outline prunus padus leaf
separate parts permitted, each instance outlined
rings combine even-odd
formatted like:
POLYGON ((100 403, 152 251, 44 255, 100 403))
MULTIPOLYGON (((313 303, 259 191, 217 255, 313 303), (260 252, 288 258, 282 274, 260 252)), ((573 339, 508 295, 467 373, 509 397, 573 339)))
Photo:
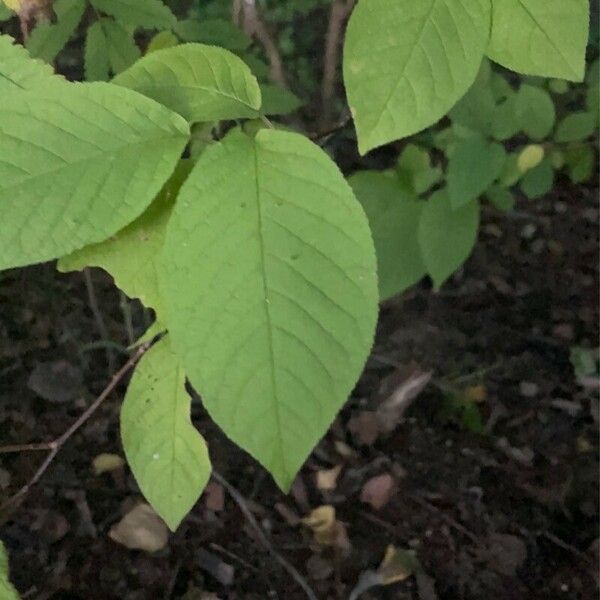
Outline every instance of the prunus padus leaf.
POLYGON ((377 257, 380 300, 385 300, 403 291, 416 283, 427 274, 421 257, 417 235, 419 218, 423 204, 401 187, 400 182, 395 176, 376 171, 360 171, 353 174, 348 180, 357 198, 361 203, 368 218, 374 240, 377 257))
POLYGON ((234 25, 230 20, 222 19, 188 19, 178 22, 174 27, 174 32, 185 42, 197 42, 210 45, 218 46, 236 52, 244 51, 250 45, 252 41, 246 33, 234 25))
POLYGON ((161 103, 182 115, 190 122, 211 121, 248 117, 256 119, 261 103, 261 95, 258 83, 245 63, 239 58, 227 50, 200 44, 185 44, 148 54, 114 79, 112 83, 133 89, 161 103))
POLYGON ((235 129, 222 141, 205 149, 181 191, 168 226, 159 279, 173 345, 192 384, 197 388, 209 413, 230 438, 257 458, 273 475, 280 487, 288 489, 305 458, 325 432, 352 389, 372 345, 378 303, 375 251, 365 214, 336 166, 321 149, 299 134, 263 129, 253 138, 235 129))
POLYGON ((148 28, 169 28, 175 24, 176 18, 168 7, 160 0, 90 0, 91 4, 97 9, 107 14, 112 16, 121 23, 127 25, 138 26, 148 28))
POLYGON ((589 19, 589 0, 493 0, 493 6, 491 35, 487 54, 491 59, 508 68, 525 74, 566 79, 572 81, 579 81, 583 79, 585 67, 585 51, 588 39, 589 19))
POLYGON ((158 257, 162 249, 168 221, 178 192, 189 173, 192 165, 191 161, 185 160, 180 163, 157 197, 144 213, 133 222, 113 236, 99 243, 90 245, 61 258, 58 263, 59 270, 64 272, 82 269, 86 267, 100 267, 107 271, 114 279, 117 286, 131 298, 138 298, 146 307, 153 308, 161 319, 163 314, 158 286, 158 257))
POLYGON ((28 89, 39 84, 43 85, 48 81, 62 80, 62 78, 54 74, 52 67, 43 61, 31 58, 28 52, 23 46, 14 43, 14 39, 7 35, 0 35, 0 93, 16 89, 28 89))
POLYGON ((447 190, 443 189, 434 193, 429 199, 423 208, 419 224, 418 237, 424 263, 437 289, 467 260, 475 244, 479 225, 480 210, 478 201, 474 201, 455 210, 451 206, 450 200, 447 190))
POLYGON ((39 58, 51 63, 68 42, 80 22, 86 7, 85 0, 57 0, 53 4, 53 9, 56 15, 56 23, 40 22, 34 29, 26 42, 26 46, 32 57, 39 58))
POLYGON ((489 142, 480 136, 473 136, 460 141, 449 160, 447 176, 449 194, 452 207, 456 209, 468 204, 481 195, 501 174, 506 158, 506 153, 503 145, 493 142, 489 142))
POLYGON ((198 499, 210 477, 211 465, 205 441, 191 423, 191 399, 185 388, 185 374, 167 336, 161 339, 142 357, 135 370, 127 390, 120 414, 121 436, 126 457, 142 493, 157 513, 167 524, 171 530, 175 530, 198 499))
POLYGON ((489 37, 491 8, 489 0, 364 0, 358 3, 350 19, 346 35, 343 66, 345 85, 358 136, 359 149, 362 154, 376 147, 424 129, 444 116, 475 80, 489 37))
POLYGON ((107 37, 104 29, 102 25, 102 20, 98 20, 87 28, 84 55, 84 60, 85 76, 87 81, 108 81, 110 73, 109 50, 107 37))
POLYGON ((133 92, 104 83, 69 84, 61 82, 28 90, 16 90, 3 94, 0 110, 0 209, 3 225, 0 229, 0 269, 50 260, 92 243, 108 238, 139 216, 155 197, 171 174, 189 137, 189 126, 181 117, 156 103, 133 92))
POLYGON ((177 37, 170 31, 160 31, 150 40, 146 49, 146 54, 148 54, 160 50, 173 47, 179 45, 179 41, 177 37))
POLYGON ((298 109, 304 103, 296 95, 291 92, 276 85, 270 84, 263 84, 260 86, 261 90, 262 102, 260 112, 265 115, 283 115, 291 113, 298 109))

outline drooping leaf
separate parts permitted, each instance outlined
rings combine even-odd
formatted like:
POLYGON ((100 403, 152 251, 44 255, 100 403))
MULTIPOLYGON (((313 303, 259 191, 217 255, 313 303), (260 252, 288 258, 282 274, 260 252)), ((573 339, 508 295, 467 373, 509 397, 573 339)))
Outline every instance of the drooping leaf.
POLYGON ((377 257, 380 300, 385 300, 403 291, 416 283, 427 274, 421 257, 417 236, 418 224, 423 203, 418 201, 415 197, 403 190, 397 178, 377 171, 360 171, 349 177, 349 182, 357 198, 361 203, 366 213, 374 240, 377 257))
POLYGON ((470 203, 481 195, 501 174, 506 158, 506 153, 502 145, 494 142, 491 143, 480 137, 469 137, 459 143, 449 160, 447 177, 448 185, 448 191, 452 207, 456 209, 470 203))
POLYGON ((583 78, 585 66, 585 50, 588 38, 589 16, 589 0, 492 0, 493 10, 491 36, 487 54, 493 60, 508 68, 525 74, 579 81, 583 78))
POLYGON ((86 37, 84 58, 85 76, 87 81, 108 81, 110 73, 109 52, 108 41, 104 29, 100 20, 92 24, 87 30, 86 37))
POLYGON ((128 463, 144 496, 171 530, 175 530, 198 499, 210 477, 211 465, 205 441, 190 422, 191 400, 185 388, 185 374, 177 356, 172 349, 168 335, 156 343, 141 359, 134 372, 122 406, 120 418, 122 443, 128 463))
POLYGON ((531 199, 536 199, 541 197, 551 191, 554 180, 554 172, 550 158, 546 158, 541 162, 525 174, 520 183, 521 189, 526 196, 531 199))
POLYGON ((61 83, 23 91, 12 91, 3 95, 0 111, 0 210, 4 227, 0 228, 0 269, 50 260, 92 243, 101 241, 114 234, 142 213, 156 195, 173 170, 188 139, 189 127, 181 117, 159 105, 130 91, 103 83, 73 84, 61 83))
POLYGON ((50 65, 40 60, 32 59, 27 51, 23 46, 14 43, 14 39, 7 35, 0 35, 0 93, 15 89, 27 89, 39 84, 43 85, 48 81, 61 79, 55 75, 50 65))
POLYGON ((145 306, 154 309, 161 319, 163 312, 158 288, 157 261, 163 246, 167 225, 175 199, 192 166, 191 161, 182 161, 149 208, 136 220, 112 237, 100 243, 87 246, 59 260, 58 267, 61 272, 80 270, 86 267, 101 267, 113 276, 117 286, 131 298, 139 298, 145 306))
POLYGON ((98 10, 110 15, 123 24, 148 28, 167 29, 174 25, 177 20, 169 8, 160 0, 90 0, 91 4, 98 10))
POLYGON ((56 15, 56 23, 41 22, 37 25, 27 40, 26 46, 32 57, 42 59, 51 64, 57 55, 64 47, 70 39, 82 18, 86 5, 84 0, 56 0, 53 5, 53 9, 56 15))
POLYGON ((423 208, 419 224, 418 235, 421 252, 425 266, 434 283, 435 288, 439 289, 449 276, 464 263, 470 255, 476 241, 479 224, 480 211, 478 202, 474 201, 458 209, 454 210, 451 205, 449 196, 446 190, 439 190, 432 195, 423 208))
POLYGON ((367 219, 336 166, 321 149, 299 134, 263 129, 252 138, 237 130, 204 151, 181 191, 168 227, 159 280, 172 342, 193 385, 200 391, 205 407, 228 436, 258 459, 272 474, 281 488, 288 489, 302 462, 326 430, 351 391, 372 344, 378 302, 375 253, 367 219))
POLYGON ((563 120, 559 122, 554 137, 555 141, 560 143, 582 141, 589 137, 595 132, 597 123, 597 116, 591 113, 582 111, 578 111, 566 115, 563 120))
POLYGON ((359 147, 362 154, 378 146, 421 130, 439 120, 467 90, 475 80, 488 41, 491 10, 489 0, 369 0, 359 2, 350 19, 345 40, 344 63, 344 78, 350 106, 357 130, 359 147))
POLYGON ((111 19, 107 18, 100 20, 101 25, 107 41, 108 55, 111 70, 115 75, 127 69, 137 61, 141 55, 141 53, 135 42, 132 30, 128 29, 111 19))
POLYGON ((224 49, 198 44, 186 44, 158 51, 147 55, 126 71, 122 73, 113 80, 115 84, 133 89, 161 103, 184 116, 189 122, 204 121, 213 121, 246 117, 257 117, 261 102, 260 89, 256 80, 244 62, 235 55, 224 49))
POLYGON ((549 93, 545 90, 541 88, 527 84, 522 84, 516 96, 515 108, 520 127, 528 136, 535 140, 541 140, 547 137, 551 132, 555 124, 556 114, 554 103, 549 93))
POLYGON ((251 43, 251 39, 240 29, 234 25, 231 21, 223 19, 187 19, 177 23, 174 28, 175 33, 185 42, 194 42, 217 46, 227 49, 231 51, 240 52, 246 49, 251 43))
POLYGON ((19 600, 19 596, 16 590, 10 582, 9 573, 9 557, 1 540, 0 542, 0 597, 3 600, 19 600))

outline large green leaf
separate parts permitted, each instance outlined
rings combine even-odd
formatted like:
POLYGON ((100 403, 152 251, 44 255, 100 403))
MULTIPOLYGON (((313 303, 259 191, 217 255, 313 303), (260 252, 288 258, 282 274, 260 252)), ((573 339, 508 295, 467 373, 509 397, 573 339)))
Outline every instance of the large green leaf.
POLYGON ((375 252, 366 216, 336 166, 318 146, 299 134, 263 129, 252 138, 237 130, 205 150, 182 189, 167 229, 163 266, 158 275, 173 346, 182 359, 185 372, 201 394, 207 410, 228 435, 269 469, 281 487, 287 489, 305 458, 324 433, 347 398, 361 370, 372 345, 378 302, 375 252))
POLYGON ((0 211, 3 217, 0 232, 0 269, 44 261, 61 256, 87 244, 104 240, 138 217, 154 198, 172 172, 189 137, 189 127, 181 117, 161 106, 133 92, 104 83, 71 84, 61 83, 28 90, 12 91, 3 95, 0 107, 0 211))
POLYGON ((144 496, 172 530, 176 529, 198 499, 209 479, 211 468, 208 451, 204 440, 190 422, 191 400, 185 389, 185 374, 167 336, 159 341, 142 358, 135 370, 128 388, 121 411, 121 436, 127 460, 144 496))
POLYGON ((508 68, 525 74, 559 78, 575 81, 583 80, 585 65, 585 50, 588 38, 589 18, 589 0, 492 0, 493 10, 491 36, 487 54, 493 60, 508 68))
POLYGON ((245 63, 235 55, 224 49, 198 44, 186 44, 158 51, 147 55, 113 80, 115 84, 133 89, 159 102, 181 114, 190 122, 205 121, 213 121, 246 117, 257 117, 261 102, 260 89, 256 80, 245 63))
POLYGON ((7 35, 0 35, 0 93, 15 89, 27 89, 39 84, 43 85, 48 81, 61 79, 53 73, 51 66, 40 60, 33 60, 27 51, 23 46, 14 43, 14 39, 7 35))
POLYGON ((450 200, 453 208, 459 208, 471 202, 480 196, 499 176, 503 169, 506 158, 506 152, 503 146, 497 143, 491 143, 479 136, 472 136, 463 140, 458 144, 449 160, 447 177, 450 200))
POLYGON ((192 19, 180 21, 174 27, 175 32, 184 42, 195 42, 222 47, 232 51, 239 52, 245 50, 251 43, 251 39, 240 29, 233 24, 230 20, 220 19, 204 19, 202 20, 192 19))
POLYGON ((350 106, 356 125, 360 152, 364 153, 373 148, 423 129, 439 120, 467 90, 475 79, 488 41, 491 15, 490 0, 363 0, 356 6, 349 23, 345 41, 344 64, 344 78, 350 106))
POLYGON ((50 63, 54 61, 55 57, 65 46, 80 22, 86 7, 85 0, 57 0, 53 5, 53 9, 56 14, 56 23, 40 22, 32 32, 26 44, 31 56, 42 59, 50 63))
POLYGON ((16 590, 12 585, 9 578, 9 557, 1 540, 0 542, 0 598, 3 600, 19 600, 19 596, 16 590))
POLYGON ((373 236, 377 255, 380 300, 385 300, 403 291, 417 282, 427 274, 421 256, 417 236, 418 224, 423 203, 417 201, 415 197, 403 190, 397 178, 377 171, 360 171, 349 177, 349 182, 356 196, 365 210, 373 236))
POLYGON ((120 232, 105 241, 87 246, 59 260, 58 269, 64 272, 82 269, 89 266, 102 268, 112 275, 117 286, 130 297, 139 298, 145 306, 153 308, 161 320, 163 314, 158 287, 157 263, 159 254, 162 249, 167 225, 178 191, 191 170, 192 162, 187 160, 180 163, 174 173, 152 205, 137 219, 120 232))
POLYGON ((176 18, 168 7, 160 0, 90 0, 91 4, 97 9, 116 18, 120 22, 127 25, 138 26, 149 28, 168 28, 175 24, 176 18))
POLYGON ((431 196, 422 211, 418 234, 421 251, 425 265, 434 283, 436 289, 441 287, 448 277, 466 261, 474 246, 477 236, 480 211, 478 202, 474 201, 456 210, 452 209, 447 190, 439 190, 431 196))

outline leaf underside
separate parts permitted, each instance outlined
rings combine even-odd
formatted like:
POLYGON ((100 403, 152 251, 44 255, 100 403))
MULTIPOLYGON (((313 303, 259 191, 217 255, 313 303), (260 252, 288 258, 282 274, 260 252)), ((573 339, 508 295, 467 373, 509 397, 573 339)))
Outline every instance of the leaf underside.
POLYGON ((260 130, 254 140, 236 129, 220 143, 207 148, 184 185, 169 224, 159 281, 166 306, 170 335, 192 384, 200 391, 207 410, 228 436, 268 468, 281 488, 288 489, 296 473, 347 398, 371 348, 377 314, 377 290, 374 249, 366 217, 338 169, 322 150, 300 135, 272 130, 260 130))

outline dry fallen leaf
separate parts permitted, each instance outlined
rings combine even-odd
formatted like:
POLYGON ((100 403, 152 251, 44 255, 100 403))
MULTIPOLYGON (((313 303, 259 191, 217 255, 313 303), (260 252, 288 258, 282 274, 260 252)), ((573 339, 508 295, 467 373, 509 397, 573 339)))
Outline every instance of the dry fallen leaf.
POLYGON ((368 480, 364 485, 361 491, 360 498, 361 502, 368 504, 378 511, 387 504, 395 492, 396 485, 392 476, 388 473, 384 473, 368 480))
POLYGON ((338 465, 330 469, 318 471, 315 476, 317 488, 322 491, 334 491, 337 485, 337 481, 342 469, 342 465, 338 465))
POLYGON ((114 541, 130 549, 142 550, 148 552, 155 552, 162 549, 167 545, 169 534, 167 526, 163 521, 148 504, 139 504, 128 513, 115 525, 111 529, 108 536, 114 541))
POLYGON ((221 512, 224 508, 224 504, 225 500, 223 487, 217 482, 211 481, 207 485, 204 491, 204 500, 206 508, 215 512, 221 512))
POLYGON ((111 472, 119 469, 123 467, 125 463, 124 459, 117 454, 102 453, 95 457, 92 463, 92 467, 94 472, 97 476, 107 472, 111 472))
POLYGON ((378 419, 375 413, 371 411, 363 411, 356 416, 351 418, 348 422, 347 427, 350 432, 355 443, 361 445, 370 446, 374 444, 378 437, 380 432, 378 419))
POLYGON ((393 431, 408 408, 428 384, 433 374, 433 371, 416 372, 403 381, 380 405, 377 410, 376 415, 381 433, 390 433, 393 431))
POLYGON ((301 522, 312 531, 314 540, 318 546, 325 547, 331 547, 345 554, 349 553, 351 546, 347 533, 345 525, 336 519, 336 512, 334 507, 330 505, 325 505, 315 509, 306 517, 301 522))

